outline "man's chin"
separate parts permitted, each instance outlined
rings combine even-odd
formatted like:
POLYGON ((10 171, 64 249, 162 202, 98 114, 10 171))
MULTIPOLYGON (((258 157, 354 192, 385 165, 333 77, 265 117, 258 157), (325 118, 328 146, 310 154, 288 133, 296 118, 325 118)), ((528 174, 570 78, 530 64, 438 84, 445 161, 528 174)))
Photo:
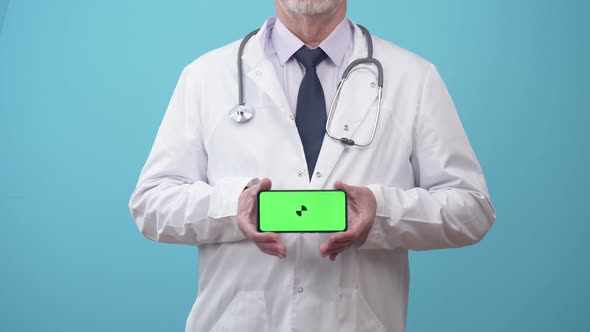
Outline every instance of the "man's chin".
POLYGON ((320 16, 332 13, 345 1, 343 0, 279 0, 280 5, 289 15, 296 16, 320 16))

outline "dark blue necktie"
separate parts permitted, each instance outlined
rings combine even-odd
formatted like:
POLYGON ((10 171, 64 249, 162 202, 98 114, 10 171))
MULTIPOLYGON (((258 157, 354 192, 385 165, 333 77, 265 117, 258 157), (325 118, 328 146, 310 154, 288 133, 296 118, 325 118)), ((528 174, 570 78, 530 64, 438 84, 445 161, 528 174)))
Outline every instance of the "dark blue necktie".
POLYGON ((296 111, 296 124, 302 143, 308 168, 310 179, 313 173, 322 144, 325 132, 326 118, 326 110, 324 93, 319 79, 316 72, 316 66, 324 60, 327 56, 325 52, 319 48, 313 49, 304 47, 295 52, 294 56, 305 68, 305 74, 299 88, 296 111))

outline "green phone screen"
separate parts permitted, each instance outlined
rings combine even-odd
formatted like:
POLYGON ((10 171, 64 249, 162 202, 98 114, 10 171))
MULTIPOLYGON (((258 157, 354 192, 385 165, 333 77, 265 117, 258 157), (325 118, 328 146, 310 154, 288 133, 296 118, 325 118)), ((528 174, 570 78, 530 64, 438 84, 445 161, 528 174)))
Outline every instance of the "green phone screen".
POLYGON ((346 219, 347 215, 346 192, 337 190, 303 190, 299 191, 260 191, 258 199, 258 229, 262 232, 332 232, 345 231, 347 227, 346 219))

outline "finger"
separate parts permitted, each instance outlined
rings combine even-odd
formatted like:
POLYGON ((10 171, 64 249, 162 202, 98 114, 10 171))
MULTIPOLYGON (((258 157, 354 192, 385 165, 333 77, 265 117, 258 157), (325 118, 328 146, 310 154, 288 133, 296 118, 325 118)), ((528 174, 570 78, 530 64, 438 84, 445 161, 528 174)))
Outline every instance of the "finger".
POLYGON ((335 182, 333 186, 335 190, 342 190, 346 192, 347 194, 352 195, 353 195, 357 187, 350 185, 346 184, 343 182, 339 180, 335 182))
POLYGON ((285 252, 285 246, 281 243, 277 241, 273 242, 259 243, 255 243, 258 247, 267 249, 268 250, 274 250, 278 251, 285 252))
POLYGON ((356 231, 352 231, 348 232, 342 232, 342 234, 335 234, 330 238, 329 238, 327 242, 331 244, 335 244, 339 243, 348 242, 354 241, 356 238, 356 231))
POLYGON ((258 232, 256 228, 252 224, 252 229, 253 227, 254 231, 249 238, 253 241, 257 243, 276 242, 280 239, 279 238, 277 234, 272 232, 258 232))
POLYGON ((347 191, 346 188, 347 186, 341 181, 339 180, 334 183, 333 188, 337 190, 342 190, 347 191))
POLYGON ((330 255, 329 259, 332 261, 335 261, 335 259, 339 253, 335 253, 335 254, 330 255))
POLYGON ((346 250, 348 247, 344 248, 343 248, 339 250, 335 250, 330 252, 326 255, 323 257, 327 257, 329 258, 339 254, 346 250))
POLYGON ((329 241, 326 241, 320 245, 320 253, 324 256, 325 256, 327 252, 336 248, 349 246, 354 242, 352 241, 336 242, 332 242, 328 240, 329 241))
POLYGON ((330 256, 331 255, 335 253, 339 253, 345 250, 352 245, 352 242, 347 243, 342 245, 334 246, 328 248, 321 253, 322 257, 330 256))
POLYGON ((354 241, 358 237, 358 233, 355 226, 350 226, 352 227, 348 230, 344 232, 339 232, 334 234, 329 238, 328 242, 333 243, 343 242, 354 241))
MULTIPOLYGON (((260 191, 269 190, 271 189, 272 185, 272 184, 271 180, 267 178, 264 178, 254 185, 244 190, 244 193, 248 195, 250 197, 254 199, 256 199, 257 196, 260 191)), ((252 206, 256 205, 255 204, 255 201, 250 201, 252 206)))
POLYGON ((271 180, 267 178, 263 178, 257 185, 257 192, 266 190, 270 190, 272 186, 272 184, 271 180))
POLYGON ((279 252, 274 251, 261 248, 259 248, 260 251, 271 256, 274 256, 281 259, 284 258, 279 252))
POLYGON ((276 256, 282 258, 288 257, 287 256, 287 249, 280 243, 276 242, 274 243, 266 243, 256 244, 260 250, 264 250, 270 252, 271 252, 276 256))

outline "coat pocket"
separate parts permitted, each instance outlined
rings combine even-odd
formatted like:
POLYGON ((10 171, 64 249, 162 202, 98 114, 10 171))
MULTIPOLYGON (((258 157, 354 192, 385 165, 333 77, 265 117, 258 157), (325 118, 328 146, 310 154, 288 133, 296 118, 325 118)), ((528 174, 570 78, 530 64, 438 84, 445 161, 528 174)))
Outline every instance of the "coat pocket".
POLYGON ((369 305, 356 288, 340 288, 339 290, 337 307, 338 313, 338 332, 385 332, 386 330, 369 305))
POLYGON ((220 318, 215 324, 210 332, 233 331, 256 332, 268 332, 268 327, 265 296, 263 291, 244 291, 237 294, 220 318))

